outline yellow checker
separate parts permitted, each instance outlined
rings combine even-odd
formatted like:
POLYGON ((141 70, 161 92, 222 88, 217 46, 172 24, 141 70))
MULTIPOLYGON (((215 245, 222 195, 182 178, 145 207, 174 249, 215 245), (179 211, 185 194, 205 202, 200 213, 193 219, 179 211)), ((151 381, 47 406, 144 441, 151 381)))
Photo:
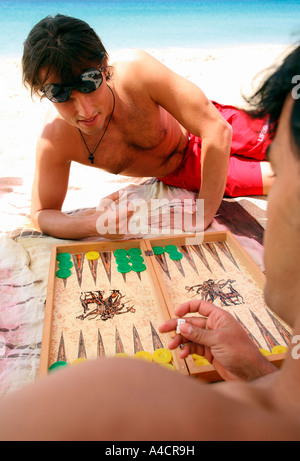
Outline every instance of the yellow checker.
POLYGON ((98 252, 96 251, 91 251, 87 253, 86 254, 86 258, 89 260, 95 260, 99 258, 100 256, 98 252))
POLYGON ((170 370, 176 370, 175 366, 173 364, 169 363, 160 363, 159 365, 170 370))
POLYGON ((272 347, 272 354, 277 354, 286 353, 288 350, 288 348, 284 346, 279 345, 272 347))
POLYGON ((195 360, 201 358, 205 358, 205 357, 195 353, 193 353, 192 356, 193 360, 195 360))
POLYGON ((71 364, 72 366, 77 365, 83 363, 87 361, 87 359, 83 358, 78 358, 74 360, 71 364))
POLYGON ((271 355, 271 352, 265 349, 261 348, 258 350, 260 351, 262 355, 266 356, 271 355))
POLYGON ((197 358, 194 362, 195 365, 198 366, 210 365, 210 362, 205 358, 199 357, 201 358, 197 358))
POLYGON ((153 358, 151 353, 146 351, 139 351, 135 353, 134 357, 138 359, 141 359, 147 361, 152 362, 153 358))
POLYGON ((172 354, 168 349, 160 348, 158 349, 156 349, 153 353, 153 360, 157 363, 170 363, 172 360, 172 354))

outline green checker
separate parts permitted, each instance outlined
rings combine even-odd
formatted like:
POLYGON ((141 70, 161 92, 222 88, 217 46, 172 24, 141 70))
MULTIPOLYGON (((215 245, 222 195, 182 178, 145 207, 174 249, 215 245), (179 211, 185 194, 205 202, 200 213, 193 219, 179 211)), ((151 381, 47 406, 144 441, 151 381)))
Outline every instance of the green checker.
POLYGON ((60 278, 68 278, 72 273, 70 269, 60 269, 56 272, 56 276, 60 278))
POLYGON ((138 255, 136 256, 131 256, 130 258, 130 262, 133 263, 143 263, 144 259, 142 256, 138 256, 138 255))
POLYGON ((174 245, 166 245, 165 247, 165 251, 168 253, 177 252, 177 247, 174 245))
POLYGON ((127 251, 124 249, 118 249, 114 251, 114 255, 116 258, 119 257, 123 257, 127 256, 127 251))
POLYGON ((60 261, 64 261, 69 260, 71 259, 71 255, 68 253, 66 252, 64 252, 57 255, 57 260, 60 261))
POLYGON ((137 256, 141 255, 142 252, 141 251, 139 248, 131 248, 128 250, 128 254, 131 256, 137 256))
POLYGON ((170 259, 175 260, 181 260, 183 258, 183 254, 177 251, 178 252, 173 252, 169 253, 169 255, 170 259))
POLYGON ((118 265, 121 264, 128 264, 129 262, 129 260, 127 256, 120 256, 115 259, 115 260, 118 265))
POLYGON ((146 265, 143 263, 136 263, 132 265, 132 270, 136 272, 144 272, 142 271, 146 270, 146 265))
POLYGON ((164 248, 161 246, 156 246, 152 247, 153 252, 155 255, 159 255, 164 253, 164 248))
POLYGON ((71 269, 69 268, 73 267, 73 262, 70 260, 63 260, 61 261, 60 261, 58 265, 60 269, 71 269))
POLYGON ((117 268, 118 272, 123 273, 127 273, 131 271, 131 266, 128 264, 120 264, 122 265, 117 265, 117 268))
POLYGON ((54 362, 49 368, 50 373, 51 372, 62 368, 68 367, 68 363, 64 361, 56 361, 58 362, 54 362))

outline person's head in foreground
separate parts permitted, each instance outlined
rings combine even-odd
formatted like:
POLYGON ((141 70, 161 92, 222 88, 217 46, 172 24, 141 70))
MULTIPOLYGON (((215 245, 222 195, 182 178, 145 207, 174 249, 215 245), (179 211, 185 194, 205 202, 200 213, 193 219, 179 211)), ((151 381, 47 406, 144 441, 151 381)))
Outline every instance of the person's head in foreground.
POLYGON ((299 264, 300 258, 300 84, 300 46, 285 59, 284 64, 267 81, 253 98, 253 103, 257 104, 256 114, 270 114, 273 127, 276 133, 273 143, 269 147, 268 155, 276 178, 268 198, 268 220, 265 233, 264 246, 266 277, 265 298, 267 303, 277 314, 291 325, 295 327, 297 321, 300 327, 300 304, 299 300, 300 276, 299 264))
MULTIPOLYGON (((208 348, 223 368, 227 366, 239 376, 239 372, 254 363, 262 377, 249 382, 237 380, 209 385, 201 384, 198 380, 183 376, 154 365, 135 360, 101 359, 56 373, 2 400, 0 415, 0 437, 4 439, 118 440, 259 440, 300 439, 300 352, 296 345, 300 342, 300 181, 300 92, 295 84, 295 76, 300 76, 300 46, 285 61, 278 71, 271 76, 253 99, 258 103, 256 113, 269 113, 276 133, 269 152, 276 179, 269 196, 268 219, 265 235, 265 263, 267 280, 265 294, 268 305, 294 328, 291 346, 281 371, 268 370, 264 374, 262 362, 269 363, 259 352, 233 317, 208 303, 197 301, 199 314, 203 310, 212 310, 206 321, 206 328, 200 328, 187 319, 193 330, 199 330, 197 335, 184 335, 182 330, 187 324, 181 326, 180 342, 194 338, 204 339, 201 344, 194 341, 194 345, 208 348), (213 337, 219 338, 219 342, 213 345, 213 337)), ((176 319, 160 330, 175 329, 176 319)), ((191 347, 193 343, 187 342, 185 347, 191 347)))

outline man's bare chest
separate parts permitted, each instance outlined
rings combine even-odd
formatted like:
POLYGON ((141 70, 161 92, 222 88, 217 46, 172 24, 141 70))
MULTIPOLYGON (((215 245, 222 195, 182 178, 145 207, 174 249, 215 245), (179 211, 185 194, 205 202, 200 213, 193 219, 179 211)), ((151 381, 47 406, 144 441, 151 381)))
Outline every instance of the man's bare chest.
POLYGON ((161 167, 168 161, 169 156, 175 153, 180 143, 182 137, 182 133, 177 123, 171 122, 165 116, 150 117, 140 113, 136 113, 134 117, 130 117, 122 122, 118 120, 113 122, 107 129, 103 137, 100 132, 98 141, 97 137, 79 136, 77 147, 77 161, 86 165, 91 165, 111 173, 116 174, 144 176, 150 176, 159 175, 161 171, 161 167), (93 158, 93 163, 91 163, 91 153, 93 158))

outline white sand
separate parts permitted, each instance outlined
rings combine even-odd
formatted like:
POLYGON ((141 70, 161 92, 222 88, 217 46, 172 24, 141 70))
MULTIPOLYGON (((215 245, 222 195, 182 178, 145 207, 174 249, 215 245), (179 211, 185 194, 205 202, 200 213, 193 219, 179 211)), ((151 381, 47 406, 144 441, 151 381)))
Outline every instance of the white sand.
MULTIPOLYGON (((210 99, 223 103, 242 105, 241 90, 247 93, 251 92, 253 78, 260 72, 272 64, 285 50, 285 46, 275 45, 253 45, 253 46, 206 50, 196 49, 183 49, 147 50, 170 68, 199 85, 210 99)), ((36 139, 42 124, 43 118, 48 106, 48 101, 41 102, 37 99, 31 100, 30 91, 23 87, 21 79, 21 65, 19 60, 0 58, 0 118, 1 134, 0 143, 1 177, 10 175, 17 176, 23 176, 32 170, 34 166, 34 155, 36 139)))
MULTIPOLYGON (((261 72, 276 62, 280 61, 289 49, 282 45, 270 45, 237 46, 232 48, 210 49, 186 49, 146 50, 175 71, 199 85, 208 97, 219 102, 240 106, 244 104, 242 94, 252 94, 254 78, 261 72)), ((5 59, 0 57, 0 132, 0 152, 1 170, 0 177, 22 177, 27 191, 30 191, 35 161, 35 148, 37 137, 41 129, 45 115, 50 103, 46 100, 32 99, 29 90, 23 87, 21 73, 21 61, 16 59, 5 59)), ((98 184, 105 173, 86 167, 74 164, 72 168, 69 186, 72 190, 81 189, 95 179, 98 184)), ((107 196, 107 188, 102 195, 107 196)), ((89 206, 96 206, 92 202, 89 206)))

